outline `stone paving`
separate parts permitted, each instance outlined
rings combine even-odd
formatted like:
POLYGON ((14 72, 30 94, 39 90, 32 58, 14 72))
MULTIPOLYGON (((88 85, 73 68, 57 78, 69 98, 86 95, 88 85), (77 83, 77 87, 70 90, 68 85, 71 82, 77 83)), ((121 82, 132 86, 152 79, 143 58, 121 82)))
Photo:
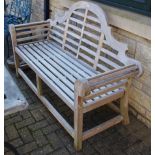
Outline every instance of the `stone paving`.
MULTIPOLYGON (((26 98, 29 104, 29 106, 27 110, 10 115, 5 117, 5 137, 4 139, 15 147, 21 155, 85 155, 151 155, 151 141, 150 143, 151 131, 146 126, 139 121, 130 113, 130 125, 124 126, 121 124, 115 126, 105 131, 100 133, 93 137, 83 142, 83 150, 79 152, 76 152, 73 146, 73 140, 64 129, 49 112, 46 108, 28 86, 22 78, 16 78, 14 70, 10 70, 11 73, 14 79, 26 98)), ((84 118, 85 126, 84 124, 84 129, 90 128, 95 124, 99 123, 104 120, 114 115, 112 111, 106 107, 104 107, 87 114, 84 118)), ((73 114, 67 106, 52 92, 47 89, 45 89, 52 100, 55 104, 56 107, 67 120, 73 125, 73 114)), ((13 155, 9 150, 5 148, 5 155, 13 155)))

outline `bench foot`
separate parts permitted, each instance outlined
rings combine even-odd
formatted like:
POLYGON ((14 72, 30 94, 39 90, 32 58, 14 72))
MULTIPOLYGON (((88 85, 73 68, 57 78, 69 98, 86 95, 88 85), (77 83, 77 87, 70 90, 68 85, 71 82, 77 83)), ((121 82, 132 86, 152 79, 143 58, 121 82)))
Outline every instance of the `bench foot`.
POLYGON ((74 140, 74 146, 76 150, 76 151, 80 151, 82 148, 82 141, 78 140, 74 140))
POLYGON ((75 112, 76 117, 75 115, 74 118, 74 129, 75 127, 74 133, 75 131, 74 138, 74 146, 77 151, 80 151, 82 148, 82 136, 83 130, 82 132, 83 128, 83 113, 80 113, 80 110, 79 112, 75 112), (76 114, 77 113, 79 114, 76 114))
POLYGON ((120 103, 120 110, 121 114, 123 117, 123 121, 121 122, 125 125, 128 125, 129 123, 128 107, 128 92, 125 92, 125 95, 121 98, 120 103))

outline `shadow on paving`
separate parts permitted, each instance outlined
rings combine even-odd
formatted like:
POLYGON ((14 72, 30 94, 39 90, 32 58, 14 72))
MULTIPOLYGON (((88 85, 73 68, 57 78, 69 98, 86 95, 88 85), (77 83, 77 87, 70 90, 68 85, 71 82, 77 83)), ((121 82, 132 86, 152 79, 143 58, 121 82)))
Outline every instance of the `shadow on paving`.
MULTIPOLYGON (((47 155, 45 154, 54 155, 68 155, 72 154, 81 155, 151 155, 151 146, 150 137, 151 131, 143 124, 139 121, 130 113, 130 124, 126 126, 119 124, 107 130, 100 133, 84 142, 82 151, 76 152, 73 146, 74 141, 46 108, 28 86, 21 77, 16 78, 14 69, 9 69, 10 72, 20 89, 26 98, 29 104, 29 106, 27 110, 10 115, 5 117, 5 140, 13 145, 17 149, 20 154, 35 155, 47 155)), ((105 106, 95 110, 84 115, 84 130, 91 128, 96 125, 101 123, 116 115, 112 110, 105 106)), ((50 90, 49 90, 48 86, 44 85, 44 93, 48 99, 52 102, 54 106, 73 127, 73 113, 63 102, 59 97, 50 90)), ((28 69, 26 71, 28 75, 32 80, 35 85, 35 74, 28 69)), ((12 153, 5 147, 5 155, 12 155, 12 153)))

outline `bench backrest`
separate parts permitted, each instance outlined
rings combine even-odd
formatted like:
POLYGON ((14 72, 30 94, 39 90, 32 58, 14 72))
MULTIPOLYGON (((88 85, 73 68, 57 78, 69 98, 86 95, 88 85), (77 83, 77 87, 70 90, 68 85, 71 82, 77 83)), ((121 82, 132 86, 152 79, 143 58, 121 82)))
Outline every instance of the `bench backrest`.
POLYGON ((81 1, 76 3, 67 11, 63 17, 56 18, 54 21, 51 21, 51 29, 50 33, 49 38, 64 49, 64 51, 68 52, 72 54, 77 58, 83 60, 97 70, 102 72, 122 67, 122 66, 131 64, 137 62, 132 59, 128 58, 125 54, 127 50, 127 45, 116 40, 114 38, 111 34, 111 28, 108 26, 105 13, 100 7, 92 3, 81 1))

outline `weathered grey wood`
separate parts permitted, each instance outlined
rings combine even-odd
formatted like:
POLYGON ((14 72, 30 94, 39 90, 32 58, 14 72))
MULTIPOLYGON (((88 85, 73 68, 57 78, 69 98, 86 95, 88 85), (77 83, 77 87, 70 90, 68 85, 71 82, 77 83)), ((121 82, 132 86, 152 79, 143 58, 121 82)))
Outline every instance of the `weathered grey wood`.
POLYGON ((81 32, 81 29, 73 25, 69 24, 68 23, 68 27, 72 28, 72 29, 77 31, 80 32, 81 32))
POLYGON ((43 34, 38 34, 40 35, 29 36, 31 37, 26 37, 18 39, 17 38, 17 43, 25 41, 30 41, 34 39, 38 39, 42 38, 47 37, 47 34, 41 35, 43 34))
POLYGON ((17 45, 16 35, 15 26, 12 24, 9 25, 9 29, 11 36, 13 48, 14 58, 16 73, 17 78, 18 76, 18 69, 20 64, 18 55, 17 54, 15 51, 15 48, 17 45))
POLYGON ((29 53, 30 49, 28 50, 27 50, 23 48, 22 51, 24 55, 30 59, 33 63, 34 64, 38 67, 38 69, 42 71, 43 74, 47 75, 50 80, 50 81, 54 81, 52 82, 63 91, 63 93, 67 95, 66 98, 68 95, 68 98, 71 98, 70 101, 73 100, 74 100, 74 93, 61 81, 59 81, 61 80, 49 70, 49 67, 48 69, 46 65, 46 67, 41 63, 46 61, 40 61, 44 59, 41 59, 37 54, 36 56, 35 51, 32 56, 32 53, 29 53), (38 56, 38 59, 34 57, 37 56, 38 56))
POLYGON ((79 53, 81 48, 81 39, 83 38, 83 34, 85 27, 86 23, 86 19, 88 11, 88 9, 86 9, 84 14, 84 18, 82 22, 84 22, 82 24, 81 35, 80 36, 78 48, 76 56, 78 58, 79 53))
POLYGON ((36 76, 37 90, 39 96, 41 96, 43 92, 42 91, 42 81, 40 77, 38 76, 36 76))
POLYGON ((75 135, 74 140, 74 145, 76 149, 77 150, 81 150, 82 146, 82 141, 83 125, 83 98, 80 96, 84 96, 85 94, 83 87, 84 87, 86 86, 82 84, 84 84, 82 80, 82 82, 77 80, 75 83, 75 104, 74 119, 74 130, 75 134, 74 137, 75 135))
POLYGON ((111 95, 107 95, 104 97, 95 101, 90 102, 86 104, 84 104, 83 112, 85 113, 92 110, 104 105, 108 104, 109 103, 122 97, 124 93, 124 90, 120 89, 119 91, 115 92, 114 91, 111 95))
POLYGON ((142 74, 142 68, 140 62, 126 56, 127 45, 118 41, 112 36, 110 27, 107 23, 107 19, 103 10, 95 4, 81 1, 76 3, 65 13, 63 17, 56 17, 55 20, 50 20, 14 26, 10 26, 10 30, 12 39, 16 69, 16 73, 21 75, 44 104, 74 139, 74 145, 77 151, 82 148, 82 141, 122 121, 124 125, 129 123, 128 110, 128 93, 131 83, 131 78, 142 74), (83 114, 100 107, 106 105, 118 113, 120 113, 120 115, 85 132, 83 132, 83 114), (74 113, 74 129, 71 127, 42 94, 42 81, 46 83, 66 104, 67 106, 71 108, 74 113), (19 60, 18 56, 25 61, 30 68, 36 73, 37 88, 23 72, 19 65, 19 60), (120 106, 119 108, 114 104, 112 102, 120 98, 120 106))
POLYGON ((49 23, 48 19, 47 21, 42 21, 30 23, 20 24, 14 26, 17 28, 22 27, 35 26, 36 25, 49 24, 49 23))
POLYGON ((63 53, 64 52, 60 52, 60 50, 56 48, 56 47, 49 43, 45 43, 48 44, 46 45, 50 47, 49 49, 50 51, 50 48, 51 48, 55 50, 61 54, 61 57, 62 55, 65 59, 65 62, 69 65, 71 65, 69 66, 75 70, 84 77, 89 77, 91 75, 95 75, 95 71, 92 71, 86 68, 83 64, 79 63, 80 61, 79 62, 74 59, 68 55, 63 53))
POLYGON ((97 40, 98 41, 100 37, 88 31, 84 31, 84 34, 92 38, 93 39, 97 40))
MULTIPOLYGON (((104 35, 105 34, 101 33, 98 45, 96 54, 94 66, 93 66, 96 70, 97 66, 99 59, 101 50, 104 37, 104 35)), ((102 64, 102 66, 103 66, 103 65, 102 64)))
POLYGON ((96 78, 101 78, 99 79, 97 80, 102 80, 108 78, 110 78, 112 73, 113 76, 121 74, 124 72, 128 72, 134 70, 138 69, 137 68, 137 66, 133 65, 128 65, 130 66, 126 66, 118 69, 114 69, 107 72, 96 75, 93 77, 88 78, 88 81, 93 82, 97 81, 96 80, 96 78))
POLYGON ((74 104, 72 100, 68 98, 68 96, 62 92, 60 88, 55 85, 52 80, 51 80, 46 76, 44 76, 44 75, 38 68, 35 64, 32 64, 34 63, 30 61, 28 57, 27 57, 22 53, 20 51, 17 47, 16 50, 16 51, 19 55, 30 67, 38 76, 39 74, 39 76, 54 92, 68 105, 73 111, 74 109, 74 104))
POLYGON ((62 45, 63 43, 64 42, 60 39, 56 37, 51 35, 50 33, 49 36, 49 37, 62 45))
POLYGON ((66 38, 66 40, 76 46, 80 45, 78 43, 78 42, 75 41, 69 38, 66 38))
POLYGON ((38 50, 34 45, 29 45, 31 46, 25 46, 26 50, 28 50, 28 51, 31 55, 35 56, 35 58, 41 62, 53 75, 57 75, 55 76, 67 85, 66 86, 70 88, 73 92, 74 89, 74 86, 62 73, 57 71, 56 68, 55 68, 47 62, 46 63, 45 59, 43 59, 42 55, 39 55, 39 53, 36 53, 38 50), (37 51, 35 52, 33 51, 37 51))
MULTIPOLYGON (((55 65, 56 63, 57 69, 59 69, 58 64, 61 68, 61 70, 65 71, 63 72, 67 71, 68 72, 64 74, 68 75, 68 79, 69 77, 74 83, 76 79, 81 78, 83 77, 71 68, 66 63, 62 63, 63 61, 64 59, 65 62, 65 59, 62 58, 64 57, 59 57, 58 52, 57 55, 54 55, 52 51, 51 50, 51 54, 47 49, 49 48, 46 49, 46 45, 45 47, 43 43, 43 46, 37 43, 35 45, 41 50, 43 51, 39 53, 43 53, 42 52, 46 54, 46 56, 48 56, 50 60, 48 61, 51 61, 51 58, 53 60, 52 65, 55 65), (69 76, 72 75, 72 77, 69 76)), ((51 62, 50 63, 51 65, 51 62)))
POLYGON ((88 14, 87 18, 92 21, 98 23, 100 23, 100 21, 96 18, 92 16, 89 16, 88 14))
POLYGON ((50 25, 49 26, 50 22, 48 21, 42 21, 44 22, 40 21, 42 22, 36 22, 23 24, 15 25, 16 31, 28 29, 37 28, 41 28, 46 26, 49 27, 50 25))
POLYGON ((85 38, 82 38, 81 41, 88 44, 89 45, 97 49, 98 45, 89 40, 85 38))
POLYGON ((41 29, 37 30, 39 29, 34 30, 36 29, 28 31, 18 32, 17 35, 18 36, 28 35, 34 33, 40 33, 44 32, 49 31, 49 28, 45 28, 41 29))
POLYGON ((90 95, 84 97, 84 100, 87 100, 95 97, 106 93, 110 91, 114 90, 123 86, 127 83, 127 80, 123 80, 125 81, 119 81, 119 82, 115 84, 105 88, 101 90, 99 90, 96 92, 92 94, 88 94, 90 95))
POLYGON ((70 72, 70 68, 67 68, 67 66, 63 64, 62 63, 62 62, 53 55, 47 51, 42 46, 37 43, 35 43, 34 46, 37 47, 36 52, 42 56, 47 62, 55 68, 61 73, 64 75, 62 76, 64 76, 72 82, 74 83, 76 79, 73 75, 75 74, 72 74, 72 69, 70 72), (51 63, 51 59, 53 60, 51 63), (42 48, 42 52, 41 50, 42 48))

